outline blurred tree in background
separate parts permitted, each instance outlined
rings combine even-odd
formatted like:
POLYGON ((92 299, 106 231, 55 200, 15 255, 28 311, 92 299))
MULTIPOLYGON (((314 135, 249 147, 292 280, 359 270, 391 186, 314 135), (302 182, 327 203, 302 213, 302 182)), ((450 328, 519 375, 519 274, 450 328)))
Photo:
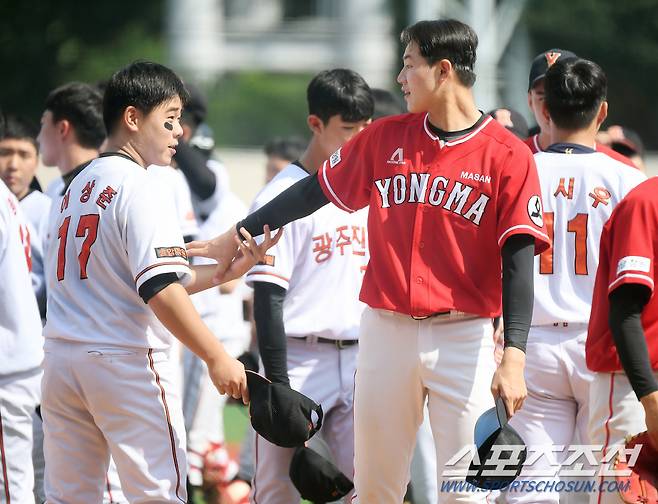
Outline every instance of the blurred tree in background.
POLYGON ((162 36, 165 2, 158 0, 113 0, 109 2, 82 2, 74 0, 1 0, 0 5, 0 61, 2 65, 2 78, 0 82, 0 105, 7 111, 29 114, 36 119, 40 117, 47 93, 55 87, 72 80, 92 82, 107 78, 122 65, 140 58, 164 62, 164 47, 162 36))
POLYGON ((604 70, 608 77, 609 117, 605 124, 622 124, 638 131, 648 147, 658 150, 658 0, 634 0, 627 2, 612 0, 529 0, 522 22, 528 27, 535 53, 554 47, 572 50, 580 56, 597 62, 604 70))

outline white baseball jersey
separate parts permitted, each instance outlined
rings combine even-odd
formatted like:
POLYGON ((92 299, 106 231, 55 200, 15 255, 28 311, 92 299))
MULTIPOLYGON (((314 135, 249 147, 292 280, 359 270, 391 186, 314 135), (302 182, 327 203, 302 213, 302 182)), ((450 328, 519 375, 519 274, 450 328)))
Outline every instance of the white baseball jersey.
POLYGON ((197 219, 202 223, 215 210, 225 192, 229 191, 228 175, 225 166, 220 161, 211 158, 207 162, 207 168, 211 170, 215 175, 216 179, 216 183, 215 190, 211 196, 201 201, 196 195, 192 194, 192 202, 197 219))
POLYGON ((148 167, 147 174, 159 180, 171 189, 171 198, 169 201, 173 202, 183 236, 196 236, 199 230, 197 220, 193 209, 191 193, 186 179, 183 173, 178 169, 174 169, 168 166, 161 166, 153 165, 148 167))
MULTIPOLYGON (((365 306, 358 298, 362 280, 360 272, 364 272, 369 259, 367 227, 367 208, 350 214, 343 211, 332 205, 326 205, 311 215, 287 224, 279 242, 268 251, 265 263, 252 268, 246 278, 248 284, 259 281, 271 282, 287 290, 283 310, 284 325, 287 337, 301 337, 309 335, 333 339, 357 339, 361 315, 365 306)), ((306 171, 294 164, 290 164, 269 182, 257 196, 251 210, 255 211, 287 188, 308 175, 306 171)))
POLYGON ((7 375, 36 368, 41 364, 43 357, 42 329, 35 296, 33 292, 29 274, 31 258, 30 253, 30 236, 27 222, 15 197, 4 184, 0 182, 0 276, 1 280, 0 285, 0 375, 7 375))
MULTIPOLYGON (((219 288, 213 288, 194 294, 191 298, 200 314, 216 336, 222 339, 244 335, 247 330, 243 315, 243 309, 244 289, 238 286, 231 294, 220 294, 219 288)), ((200 227, 199 234, 199 239, 209 239, 228 230, 247 215, 247 207, 236 195, 229 191, 224 193, 217 207, 200 227)), ((204 258, 195 258, 195 264, 211 264, 215 261, 204 258)))
POLYGON ((44 194, 49 197, 54 201, 58 200, 61 195, 63 189, 65 184, 63 179, 60 175, 51 181, 46 189, 44 194))
POLYGON ((614 160, 607 155, 569 144, 559 144, 572 154, 561 152, 541 152, 534 155, 541 184, 545 226, 552 241, 552 248, 535 257, 534 282, 535 299, 532 325, 549 325, 566 322, 587 323, 589 319, 594 281, 599 258, 599 242, 602 229, 617 203, 635 186, 646 179, 645 175, 636 169, 614 160))
POLYGON ((30 241, 32 257, 32 270, 31 274, 33 289, 37 298, 40 311, 44 313, 46 299, 44 266, 45 244, 48 233, 48 225, 51 203, 51 198, 38 191, 32 191, 20 200, 20 205, 31 227, 30 241))
POLYGON ((172 337, 137 293, 144 281, 160 274, 174 272, 183 284, 190 280, 190 272, 181 232, 171 203, 168 199, 169 191, 133 161, 118 155, 109 155, 96 158, 73 180, 60 202, 52 223, 54 236, 47 259, 48 305, 48 319, 45 330, 45 337, 89 343, 102 343, 132 347, 160 349, 168 349, 172 337))

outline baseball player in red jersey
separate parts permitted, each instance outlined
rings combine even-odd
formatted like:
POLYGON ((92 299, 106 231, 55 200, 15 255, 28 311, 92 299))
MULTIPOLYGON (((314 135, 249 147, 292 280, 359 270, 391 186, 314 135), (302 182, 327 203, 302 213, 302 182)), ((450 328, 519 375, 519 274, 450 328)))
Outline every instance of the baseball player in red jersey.
MULTIPOLYGON (((316 177, 306 177, 239 223, 247 229, 259 229, 265 221, 276 228, 330 203, 351 212, 369 205, 370 258, 359 298, 368 305, 361 319, 359 352, 355 386, 355 503, 400 504, 405 492, 414 442, 426 396, 436 448, 439 502, 485 502, 486 494, 451 486, 464 478, 470 460, 464 456, 456 464, 448 463, 459 451, 472 446, 474 425, 478 416, 494 404, 492 394, 503 398, 510 415, 520 408, 526 395, 524 379, 525 345, 532 312, 532 267, 534 253, 547 249, 549 241, 544 229, 539 183, 531 152, 512 133, 477 109, 472 94, 477 36, 470 27, 456 20, 422 21, 404 30, 401 38, 406 47, 399 79, 410 114, 378 119, 325 161, 316 177), (495 369, 491 318, 501 314, 501 298, 505 323, 505 350, 500 366, 495 369)), ((219 259, 219 274, 236 252, 234 241, 237 229, 209 241, 188 244, 191 255, 206 255, 219 259)))
MULTIPOLYGON (((535 300, 532 324, 528 338, 526 376, 528 395, 523 407, 510 421, 532 451, 543 455, 538 459, 528 463, 520 478, 525 481, 532 475, 544 480, 551 478, 553 488, 560 479, 554 473, 572 454, 567 450, 543 453, 541 447, 588 443, 587 427, 589 408, 589 387, 592 377, 586 366, 584 348, 595 276, 598 262, 598 244, 603 227, 615 207, 629 191, 646 179, 643 173, 592 149, 596 133, 607 114, 607 78, 601 68, 593 62, 574 57, 560 60, 547 71, 545 79, 545 97, 543 114, 549 124, 553 144, 535 156, 544 205, 544 217, 548 233, 552 238, 552 248, 535 259, 535 300)), ((508 491, 506 503, 557 503, 560 498, 558 491, 547 490, 541 492, 513 485, 508 491)), ((570 502, 588 500, 587 492, 570 492, 570 502)), ((574 467, 564 468, 564 474, 574 467)))
MULTIPOLYGON (((530 148, 533 154, 543 151, 553 143, 550 137, 550 130, 547 118, 543 115, 542 110, 544 99, 544 78, 548 69, 556 62, 561 59, 577 57, 573 52, 556 48, 538 54, 533 60, 529 76, 528 93, 528 104, 534 116, 540 131, 526 139, 524 143, 530 148)), ((637 167, 629 158, 615 151, 606 145, 596 142, 596 151, 603 153, 616 160, 633 167, 637 167)))
MULTIPOLYGON (((47 255, 48 300, 42 406, 46 468, 46 499, 50 504, 100 502, 110 453, 116 464, 123 492, 130 502, 186 502, 185 435, 175 370, 168 354, 173 334, 208 363, 209 372, 219 391, 248 401, 244 367, 229 355, 198 316, 187 294, 211 287, 212 266, 189 268, 182 236, 166 193, 144 169, 151 164, 169 165, 182 130, 179 119, 187 93, 180 79, 170 69, 154 63, 137 62, 119 71, 111 78, 105 92, 103 118, 109 134, 106 152, 91 162, 65 185, 64 195, 56 202, 52 227, 58 231, 47 255)), ((234 263, 225 280, 236 278, 257 262, 271 241, 268 235, 262 247, 247 248, 241 243, 244 255, 234 263)))
MULTIPOLYGON (((624 444, 624 437, 647 430, 654 445, 658 447, 658 299, 653 296, 657 273, 655 262, 658 257, 658 200, 656 196, 658 189, 658 179, 651 178, 638 186, 617 206, 604 228, 601 239, 599 265, 595 285, 586 348, 587 366, 596 373, 590 390, 590 411, 589 432, 592 444, 604 446, 599 455, 599 461, 606 454, 611 454, 624 444)), ((593 494, 590 503, 620 503, 617 492, 593 494)), ((597 480, 605 484, 612 483, 608 477, 599 476, 597 480)))

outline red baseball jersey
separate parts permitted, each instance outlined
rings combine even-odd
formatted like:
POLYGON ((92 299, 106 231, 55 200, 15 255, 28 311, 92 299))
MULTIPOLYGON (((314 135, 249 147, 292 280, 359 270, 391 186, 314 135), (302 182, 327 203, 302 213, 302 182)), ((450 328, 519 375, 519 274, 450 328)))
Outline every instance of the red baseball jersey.
POLYGON ((368 223, 370 259, 359 298, 371 307, 389 310, 419 317, 453 309, 486 317, 498 316, 501 311, 501 248, 506 239, 516 234, 528 234, 535 238, 537 254, 548 247, 549 241, 544 229, 540 187, 532 154, 516 137, 490 117, 483 118, 477 126, 460 137, 444 142, 431 131, 427 114, 407 114, 379 119, 331 156, 317 173, 325 195, 338 207, 351 212, 369 205, 368 223))
MULTIPOLYGON (((611 148, 597 142, 595 146, 596 151, 605 154, 613 159, 635 168, 638 168, 629 158, 615 151, 611 148)), ((524 142, 531 150, 533 154, 535 154, 542 151, 538 139, 539 135, 535 134, 525 139, 524 142)))
MULTIPOLYGON (((658 255, 658 200, 655 196, 658 191, 658 178, 651 178, 635 188, 618 204, 604 228, 601 236, 599 265, 595 282, 586 348, 586 361, 589 369, 600 372, 610 372, 623 370, 621 365, 608 323, 609 309, 608 295, 620 286, 626 284, 638 284, 646 286, 653 292, 656 279, 655 260, 658 255)), ((642 314, 642 322, 648 346, 652 368, 658 371, 658 299, 652 295, 642 314)))

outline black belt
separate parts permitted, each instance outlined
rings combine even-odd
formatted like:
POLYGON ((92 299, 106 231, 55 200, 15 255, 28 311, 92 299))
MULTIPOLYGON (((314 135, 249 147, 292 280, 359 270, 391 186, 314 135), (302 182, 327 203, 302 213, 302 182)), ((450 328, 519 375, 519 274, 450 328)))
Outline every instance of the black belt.
POLYGON ((343 340, 337 339, 333 339, 321 337, 314 338, 313 336, 307 336, 305 337, 292 337, 295 339, 302 340, 310 342, 314 342, 334 345, 338 350, 358 344, 358 339, 343 340))

